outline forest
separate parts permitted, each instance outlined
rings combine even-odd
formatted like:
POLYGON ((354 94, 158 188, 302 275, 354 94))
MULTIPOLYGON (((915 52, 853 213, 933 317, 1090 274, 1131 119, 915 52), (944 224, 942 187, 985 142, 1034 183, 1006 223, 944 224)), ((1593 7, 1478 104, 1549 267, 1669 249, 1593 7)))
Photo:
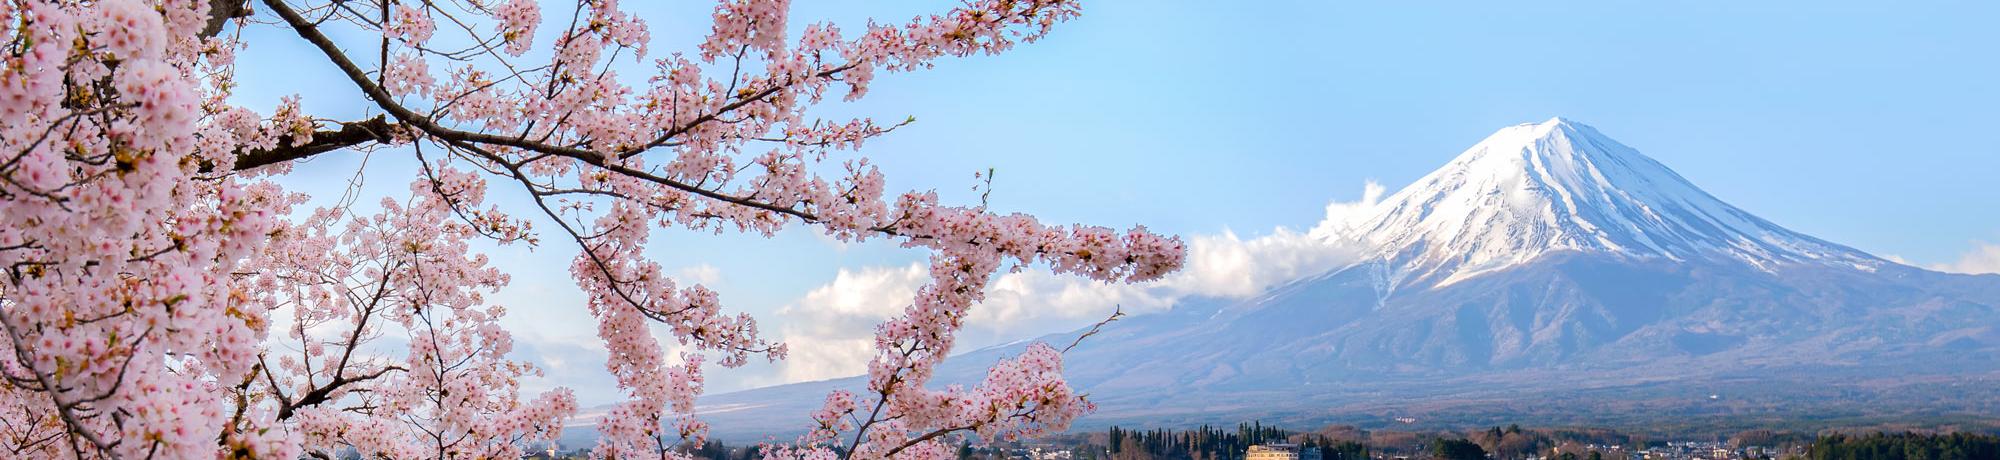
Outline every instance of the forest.
POLYGON ((1900 433, 1875 433, 1857 436, 1837 434, 1820 437, 1813 442, 1809 450, 1809 460, 1962 460, 1987 459, 2000 458, 2000 437, 1965 433, 1936 434, 1900 433))

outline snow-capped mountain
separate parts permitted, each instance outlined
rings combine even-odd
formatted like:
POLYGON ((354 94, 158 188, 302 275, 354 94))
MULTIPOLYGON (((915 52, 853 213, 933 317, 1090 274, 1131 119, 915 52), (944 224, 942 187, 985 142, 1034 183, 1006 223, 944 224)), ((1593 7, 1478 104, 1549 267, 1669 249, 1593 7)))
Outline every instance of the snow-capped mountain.
POLYGON ((1784 264, 1814 263, 1871 269, 1885 263, 1876 257, 1783 228, 1712 197, 1665 166, 1583 124, 1556 118, 1540 123, 1511 126, 1494 133, 1442 167, 1379 203, 1373 214, 1362 214, 1338 227, 1339 236, 1357 239, 1379 252, 1378 261, 1394 269, 1384 277, 1391 286, 1419 280, 1435 287, 1524 264, 1549 254, 1568 251, 1617 255, 1637 259, 1733 259, 1764 268, 1784 264))
MULTIPOLYGON (((1100 411, 1084 423, 1164 426, 1262 420, 1369 424, 1407 415, 1472 423, 1557 422, 1604 425, 1614 416, 1649 424, 1654 417, 1730 419, 1747 415, 1886 414, 1917 410, 2000 414, 2000 275, 1956 275, 1905 266, 1782 227, 1713 197, 1657 161, 1584 125, 1559 118, 1503 128, 1423 178, 1350 218, 1314 232, 1332 244, 1361 244, 1370 257, 1242 299, 1186 298, 1170 311, 1121 320, 1066 355, 1066 374, 1099 403, 1100 411)), ((718 415, 712 422, 722 434, 789 428, 763 420, 771 415, 809 411, 829 389, 860 385, 855 378, 754 390, 709 398, 704 404, 755 408, 718 415)), ((945 382, 975 382, 993 361, 1018 349, 1000 346, 953 357, 938 376, 945 382)), ((1042 338, 1067 344, 1076 332, 1042 338)))

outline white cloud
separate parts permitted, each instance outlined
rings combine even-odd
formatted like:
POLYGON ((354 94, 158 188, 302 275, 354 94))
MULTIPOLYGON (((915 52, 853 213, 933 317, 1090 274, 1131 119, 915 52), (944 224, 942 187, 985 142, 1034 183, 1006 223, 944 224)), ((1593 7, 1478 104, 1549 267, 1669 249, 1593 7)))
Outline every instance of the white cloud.
POLYGON ((901 312, 913 299, 917 289, 928 278, 928 270, 920 263, 902 267, 874 267, 857 270, 840 269, 832 282, 810 291, 797 301, 779 311, 781 339, 789 346, 790 356, 776 367, 783 383, 818 380, 855 375, 865 370, 865 364, 872 355, 874 325, 901 312))
POLYGON ((1971 274, 2000 273, 2000 244, 1992 244, 1981 242, 1975 242, 1973 249, 1961 255, 1957 261, 1943 264, 1934 264, 1929 268, 1940 271, 1971 274))
POLYGON ((1271 235, 1245 240, 1226 228, 1221 235, 1191 236, 1187 265, 1179 272, 1162 281, 1160 286, 1178 295, 1198 295, 1222 297, 1247 297, 1264 291, 1273 285, 1327 270, 1353 259, 1351 247, 1331 240, 1279 227, 1271 235))
POLYGON ((1191 237, 1187 265, 1182 270, 1161 283, 1179 295, 1198 295, 1222 297, 1246 297, 1263 292, 1274 285, 1325 271, 1356 260, 1360 248, 1345 237, 1352 223, 1372 213, 1385 189, 1374 181, 1367 181, 1361 200, 1348 202, 1336 201, 1327 204, 1325 217, 1308 232, 1302 233, 1283 227, 1275 228, 1271 235, 1245 240, 1226 228, 1221 235, 1200 235, 1191 237))
POLYGON ((1310 235, 1326 239, 1334 239, 1350 230, 1349 224, 1372 215, 1375 207, 1380 204, 1385 188, 1373 180, 1365 182, 1363 196, 1359 201, 1349 202, 1334 201, 1327 205, 1325 218, 1309 232, 1310 235))
MULTIPOLYGON (((789 345, 792 354, 779 365, 779 383, 819 380, 856 375, 864 371, 866 363, 873 355, 873 333, 875 324, 902 313, 920 286, 929 281, 928 268, 921 263, 898 267, 874 267, 855 270, 841 269, 832 282, 814 289, 780 311, 781 340, 789 345)), ((1001 275, 989 285, 986 300, 972 310, 967 329, 961 332, 961 351, 994 341, 996 337, 1011 337, 1019 334, 1023 324, 1066 324, 1103 319, 1121 305, 1128 311, 1158 311, 1172 302, 1149 286, 1113 285, 1036 270, 1001 275)))
POLYGON ((718 284, 721 280, 721 275, 719 269, 713 265, 705 264, 700 264, 694 266, 686 267, 676 272, 677 277, 681 282, 692 284, 713 285, 718 284))
MULTIPOLYGON (((1279 226, 1266 236, 1246 239, 1225 228, 1220 234, 1189 236, 1188 262, 1182 271, 1156 282, 1139 285, 1108 284, 1034 269, 1002 275, 990 284, 986 300, 974 308, 959 338, 958 350, 968 350, 1009 340, 1068 330, 1105 318, 1117 307, 1135 315, 1166 310, 1181 298, 1191 296, 1241 298, 1256 295, 1275 285, 1329 270, 1357 259, 1358 250, 1342 236, 1347 222, 1370 211, 1380 200, 1384 188, 1370 181, 1360 201, 1329 203, 1325 218, 1307 233, 1279 226)), ((840 270, 833 281, 811 291, 780 311, 781 337, 792 349, 790 358, 778 365, 781 383, 827 379, 861 374, 872 355, 874 325, 903 311, 922 284, 928 281, 928 270, 921 263, 904 266, 840 270)))
POLYGON ((1127 311, 1152 311, 1167 308, 1173 300, 1148 286, 1111 284, 1070 276, 1058 276, 1043 270, 1026 270, 1021 272, 1002 275, 989 285, 986 300, 974 308, 966 324, 998 332, 1005 332, 1019 325, 1068 320, 1101 320, 1121 305, 1127 311))

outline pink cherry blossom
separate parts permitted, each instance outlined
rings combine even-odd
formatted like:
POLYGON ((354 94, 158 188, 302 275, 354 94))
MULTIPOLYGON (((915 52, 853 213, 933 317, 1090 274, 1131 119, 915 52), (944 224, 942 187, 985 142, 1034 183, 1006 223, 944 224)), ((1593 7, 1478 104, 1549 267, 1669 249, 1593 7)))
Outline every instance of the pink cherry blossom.
POLYGON ((436 24, 427 11, 422 5, 416 5, 400 3, 393 6, 393 11, 385 36, 414 44, 422 44, 429 41, 436 29, 436 24))
POLYGON ((499 22, 497 29, 506 45, 504 50, 510 55, 519 56, 529 50, 532 44, 536 27, 541 19, 539 5, 535 0, 511 0, 493 10, 494 18, 499 22))

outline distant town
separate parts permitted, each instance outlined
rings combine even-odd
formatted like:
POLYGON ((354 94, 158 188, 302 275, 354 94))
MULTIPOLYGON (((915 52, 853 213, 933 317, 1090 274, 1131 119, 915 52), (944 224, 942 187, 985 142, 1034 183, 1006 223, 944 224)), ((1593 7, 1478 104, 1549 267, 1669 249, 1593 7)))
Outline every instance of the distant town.
MULTIPOLYGON (((1714 440, 1661 440, 1599 428, 1526 428, 1516 425, 1458 432, 1421 432, 1361 429, 1337 424, 1310 431, 1294 431, 1253 422, 1230 428, 1207 426, 1183 430, 1110 428, 1100 431, 1076 431, 1034 440, 988 443, 963 438, 954 440, 959 460, 1558 460, 1834 460, 1857 459, 1924 460, 2000 460, 2000 432, 1826 430, 1814 433, 1752 429, 1714 440)), ((698 447, 685 447, 681 451, 695 458, 711 460, 754 460, 760 458, 758 445, 732 446, 709 440, 698 447)), ((530 458, 586 458, 588 446, 544 446, 544 451, 530 458)))

